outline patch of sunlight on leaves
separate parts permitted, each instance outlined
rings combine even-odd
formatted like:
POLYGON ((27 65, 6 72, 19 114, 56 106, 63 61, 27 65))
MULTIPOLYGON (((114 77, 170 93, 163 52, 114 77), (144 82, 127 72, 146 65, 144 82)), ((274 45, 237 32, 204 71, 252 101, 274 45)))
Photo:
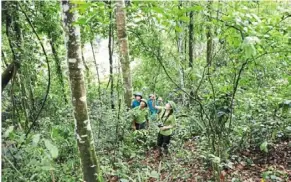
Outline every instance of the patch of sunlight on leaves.
POLYGON ((44 140, 46 148, 48 149, 50 153, 52 158, 57 158, 58 156, 58 148, 49 141, 49 140, 46 139, 44 140))
POLYGON ((267 154, 268 150, 267 147, 268 143, 269 142, 265 141, 260 145, 260 150, 266 152, 267 154))

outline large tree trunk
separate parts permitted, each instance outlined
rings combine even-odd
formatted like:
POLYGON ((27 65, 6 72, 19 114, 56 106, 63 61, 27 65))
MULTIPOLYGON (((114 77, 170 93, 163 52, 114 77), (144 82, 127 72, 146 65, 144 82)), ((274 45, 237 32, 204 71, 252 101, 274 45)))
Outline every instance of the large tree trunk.
POLYGON ((72 23, 77 20, 77 14, 73 9, 74 5, 68 1, 61 1, 63 12, 63 18, 64 26, 66 30, 67 40, 67 56, 69 71, 69 76, 72 95, 72 102, 74 109, 75 124, 76 128, 77 141, 81 163, 82 170, 83 174, 83 180, 87 182, 98 182, 97 177, 99 169, 97 161, 97 157, 95 151, 90 122, 87 109, 86 93, 84 81, 83 69, 84 65, 83 65, 81 57, 80 36, 80 28, 72 23))
POLYGON ((129 53, 127 36, 126 31, 126 16, 124 0, 119 0, 116 2, 117 6, 116 12, 117 32, 119 44, 120 59, 123 77, 123 82, 125 90, 124 96, 125 102, 128 108, 130 108, 131 104, 132 90, 132 84, 130 66, 129 53))

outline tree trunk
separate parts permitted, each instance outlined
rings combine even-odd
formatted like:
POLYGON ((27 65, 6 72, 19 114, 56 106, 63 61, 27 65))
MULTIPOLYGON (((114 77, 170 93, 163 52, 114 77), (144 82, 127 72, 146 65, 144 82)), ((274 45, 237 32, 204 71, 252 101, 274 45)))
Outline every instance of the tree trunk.
POLYGON ((101 85, 99 71, 96 58, 95 56, 95 52, 92 40, 91 39, 90 43, 93 56, 93 59, 96 70, 98 82, 98 93, 99 99, 101 102, 101 85))
POLYGON ((80 36, 80 28, 72 23, 77 20, 77 15, 75 11, 72 11, 75 5, 74 5, 68 1, 61 1, 63 12, 63 16, 64 28, 66 29, 67 41, 67 56, 69 71, 69 76, 72 95, 72 102, 74 109, 75 125, 76 129, 77 141, 81 163, 82 170, 83 174, 83 180, 87 182, 97 182, 97 176, 99 176, 99 167, 97 161, 97 156, 96 156, 90 122, 87 109, 86 92, 84 80, 83 69, 84 65, 83 65, 81 57, 80 36))
MULTIPOLYGON (((194 24, 193 11, 191 11, 189 15, 190 20, 189 25, 189 67, 192 68, 193 68, 193 55, 194 57, 193 52, 194 38, 194 24)), ((189 99, 189 104, 192 104, 194 101, 193 96, 194 98, 194 92, 191 88, 190 95, 191 97, 189 99)), ((190 87, 194 88, 191 86, 190 86, 190 87)))
POLYGON ((54 45, 55 40, 56 41, 53 37, 54 36, 50 36, 51 38, 50 44, 51 46, 52 52, 54 56, 56 66, 56 70, 58 77, 60 85, 61 83, 61 87, 63 94, 62 92, 64 99, 65 103, 67 104, 68 102, 65 90, 65 86, 62 72, 61 63, 60 59, 59 58, 58 53, 54 45))
MULTIPOLYGON (((109 54, 110 74, 110 87, 111 109, 114 109, 115 105, 114 104, 114 86, 113 69, 113 50, 114 40, 113 31, 112 18, 112 13, 110 10, 109 15, 110 20, 109 29, 109 39, 108 46, 109 54)), ((110 0, 109 8, 112 9, 111 5, 111 1, 110 0)))
POLYGON ((20 64, 15 63, 17 62, 12 62, 5 70, 2 74, 2 93, 4 89, 8 84, 9 82, 12 78, 15 73, 16 75, 16 73, 20 66, 20 64))
POLYGON ((191 11, 189 15, 190 20, 189 25, 189 67, 192 68, 193 66, 193 50, 194 38, 193 40, 194 32, 193 16, 193 11, 191 11))
MULTIPOLYGON (((177 45, 180 62, 179 64, 180 66, 179 71, 180 85, 181 89, 184 89, 185 85, 184 84, 184 72, 182 64, 183 64, 184 56, 183 57, 184 52, 183 47, 184 49, 183 42, 183 31, 181 32, 177 32, 178 35, 177 40, 177 45)), ((181 93, 181 99, 183 105, 185 102, 185 94, 183 93, 181 93)), ((178 21, 178 24, 181 29, 183 29, 183 25, 182 21, 178 21)), ((179 2, 178 8, 181 9, 182 7, 182 3, 184 2, 180 1, 179 2)))
POLYGON ((6 25, 6 33, 9 43, 10 48, 13 56, 13 61, 5 70, 2 74, 2 92, 16 73, 20 67, 20 63, 21 47, 22 42, 21 31, 19 23, 18 8, 18 2, 3 2, 3 8, 2 6, 3 11, 3 15, 5 15, 6 25))
MULTIPOLYGON (((207 36, 207 52, 206 59, 208 66, 211 66, 212 62, 212 57, 213 43, 212 28, 210 24, 207 27, 206 38, 207 36)), ((212 1, 209 1, 207 5, 207 8, 210 15, 211 13, 212 1)), ((207 20, 210 21, 210 18, 207 20)))
POLYGON ((130 108, 131 104, 132 90, 132 86, 131 73, 130 66, 129 53, 127 36, 126 31, 126 16, 124 0, 119 0, 116 2, 117 6, 116 13, 117 33, 119 44, 119 49, 121 68, 122 68, 123 82, 125 90, 124 96, 125 102, 128 108, 130 108))

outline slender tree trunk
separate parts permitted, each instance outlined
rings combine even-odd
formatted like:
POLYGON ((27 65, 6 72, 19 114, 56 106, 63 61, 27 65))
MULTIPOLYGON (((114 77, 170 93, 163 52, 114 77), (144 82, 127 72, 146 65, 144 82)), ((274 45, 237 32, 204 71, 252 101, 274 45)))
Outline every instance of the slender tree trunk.
MULTIPOLYGON (((192 10, 189 14, 190 21, 189 24, 189 67, 192 68, 193 68, 193 55, 194 57, 193 53, 194 37, 193 39, 194 35, 194 21, 193 12, 192 10)), ((194 95, 194 91, 192 89, 190 92, 191 97, 189 99, 189 104, 191 104, 195 101, 193 99, 194 95)))
MULTIPOLYGON (((181 32, 177 32, 178 35, 177 44, 178 49, 179 57, 181 60, 179 64, 180 66, 179 71, 180 85, 181 89, 184 89, 185 85, 184 84, 184 72, 182 64, 183 64, 184 57, 183 55, 184 53, 183 46, 184 48, 183 43, 183 31, 181 32)), ((183 93, 181 93, 181 96, 182 104, 186 103, 185 102, 185 94, 183 93)), ((183 29, 183 25, 182 21, 179 21, 178 23, 179 27, 183 29)), ((181 9, 182 7, 182 1, 179 1, 179 5, 178 8, 181 9)))
POLYGON ((87 182, 97 182, 97 174, 99 177, 99 167, 97 161, 97 157, 95 151, 94 144, 89 117, 88 115, 86 93, 83 71, 84 66, 82 62, 81 56, 80 37, 80 28, 72 24, 77 18, 77 13, 72 9, 76 6, 68 1, 61 1, 63 12, 63 16, 64 28, 66 29, 67 41, 67 56, 69 71, 69 76, 72 95, 72 103, 74 107, 74 113, 76 130, 77 140, 83 175, 83 180, 87 182))
MULTIPOLYGON (((212 58, 213 46, 213 39, 212 30, 212 26, 209 24, 207 27, 206 38, 207 36, 207 47, 206 51, 207 49, 206 59, 208 66, 211 66, 212 62, 212 58)), ((209 1, 207 5, 207 8, 210 15, 211 13, 212 1, 209 1)), ((210 18, 207 20, 210 21, 210 18)))
POLYGON ((189 67, 192 68, 193 66, 193 50, 194 38, 193 40, 194 32, 193 15, 193 11, 191 11, 189 15, 190 20, 189 25, 189 67))
POLYGON ((97 62, 95 54, 95 52, 92 40, 91 39, 90 43, 92 51, 93 56, 93 60, 95 65, 97 75, 98 83, 98 90, 99 100, 101 100, 101 85, 99 71, 97 62))
POLYGON ((131 73, 130 66, 129 53, 127 36, 126 31, 126 16, 124 0, 119 0, 115 3, 117 4, 116 14, 117 32, 119 44, 119 48, 120 58, 121 65, 123 78, 123 82, 125 90, 124 96, 125 102, 128 108, 130 108, 131 104, 132 90, 132 86, 131 73))
POLYGON ((62 72, 61 63, 60 59, 59 58, 58 53, 54 45, 54 43, 56 40, 51 36, 50 35, 51 39, 50 44, 52 51, 52 52, 54 56, 56 67, 56 71, 58 75, 59 82, 61 85, 62 92, 65 103, 67 104, 68 102, 65 90, 65 86, 62 72))
MULTIPOLYGON (((108 46, 109 54, 110 74, 110 89, 111 103, 111 107, 113 110, 115 106, 114 103, 114 86, 113 69, 113 48, 114 42, 113 38, 114 38, 113 34, 113 30, 112 19, 112 13, 110 10, 109 15, 110 20, 109 29, 109 39, 108 46)), ((110 0, 109 8, 112 9, 111 5, 111 1, 110 0)))

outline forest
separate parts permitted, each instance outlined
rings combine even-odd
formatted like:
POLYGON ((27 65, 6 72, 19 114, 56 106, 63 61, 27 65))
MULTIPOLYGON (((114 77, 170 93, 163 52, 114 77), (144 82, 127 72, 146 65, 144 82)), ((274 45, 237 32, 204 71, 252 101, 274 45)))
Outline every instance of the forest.
POLYGON ((1 1, 1 72, 2 76, 1 93, 1 121, 2 125, 1 162, 2 181, 61 182, 83 181, 88 182, 271 182, 291 182, 291 1, 285 0, 265 1, 261 0, 245 1, 185 1, 181 0, 159 1, 117 0, 97 1, 65 0, 63 1, 1 1))

